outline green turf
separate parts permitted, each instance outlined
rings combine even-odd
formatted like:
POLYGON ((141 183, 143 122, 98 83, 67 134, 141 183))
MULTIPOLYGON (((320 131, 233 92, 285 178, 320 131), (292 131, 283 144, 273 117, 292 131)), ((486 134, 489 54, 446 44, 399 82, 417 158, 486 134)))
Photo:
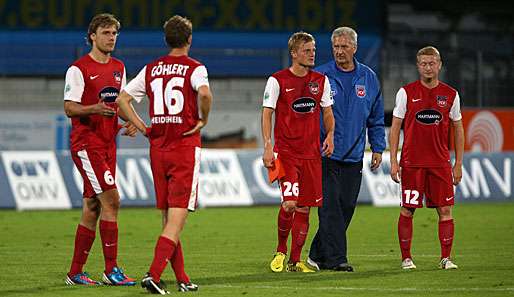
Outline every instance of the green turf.
MULTIPOLYGON (((312 274, 286 273, 275 274, 270 272, 268 266, 276 244, 276 207, 202 209, 190 216, 182 239, 186 257, 186 269, 194 281, 200 285, 200 291, 195 295, 208 296, 393 296, 401 295, 420 296, 501 296, 514 295, 514 203, 459 205, 455 208, 456 234, 454 245, 454 258, 460 269, 453 271, 438 270, 439 247, 435 210, 423 209, 417 212, 414 225, 413 256, 418 269, 404 272, 400 269, 399 250, 396 236, 397 208, 377 208, 369 206, 359 206, 349 231, 349 259, 356 269, 355 273, 325 272, 312 274)), ((90 288, 65 286, 63 280, 69 266, 75 230, 80 214, 79 210, 31 212, 0 211, 0 296, 132 296, 146 296, 141 287, 100 287, 90 288)), ((160 226, 159 213, 153 209, 129 209, 120 212, 120 238, 119 261, 128 275, 139 278, 147 271, 153 255, 153 250, 160 226)), ((99 278, 103 269, 103 261, 98 231, 97 237, 86 268, 94 278, 99 278)), ((316 215, 312 215, 310 236, 303 253, 304 258, 316 228, 316 215)), ((168 268, 162 278, 173 281, 172 272, 168 268)))

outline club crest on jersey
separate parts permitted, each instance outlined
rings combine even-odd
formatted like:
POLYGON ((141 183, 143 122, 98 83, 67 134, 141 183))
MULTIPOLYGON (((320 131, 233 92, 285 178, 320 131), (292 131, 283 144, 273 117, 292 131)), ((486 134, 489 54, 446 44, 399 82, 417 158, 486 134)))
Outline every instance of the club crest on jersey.
POLYGON ((300 113, 313 113, 316 107, 316 102, 313 98, 309 97, 301 97, 292 102, 291 107, 295 112, 300 113))
POLYGON ((319 84, 316 82, 309 82, 308 86, 310 91, 313 95, 317 95, 319 92, 319 84))
POLYGON ((356 85, 355 87, 356 95, 360 98, 364 98, 366 95, 366 89, 364 85, 356 85))
POLYGON ((442 121, 443 117, 443 116, 438 110, 430 109, 425 109, 427 110, 422 110, 418 111, 415 115, 416 121, 422 124, 427 125, 437 125, 442 121))
POLYGON ((441 107, 446 107, 448 98, 447 96, 437 95, 437 105, 441 107))
POLYGON ((121 73, 118 71, 114 71, 113 74, 114 78, 116 82, 121 82, 121 73))
POLYGON ((113 87, 106 87, 102 89, 99 94, 99 99, 100 99, 104 102, 108 103, 112 103, 115 102, 116 99, 119 94, 119 90, 117 88, 113 87))

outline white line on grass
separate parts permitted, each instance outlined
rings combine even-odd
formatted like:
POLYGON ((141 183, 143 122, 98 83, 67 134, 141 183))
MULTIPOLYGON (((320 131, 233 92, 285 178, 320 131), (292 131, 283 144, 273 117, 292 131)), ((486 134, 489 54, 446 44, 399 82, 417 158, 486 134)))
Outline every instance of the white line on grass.
MULTIPOLYGON (((355 287, 311 287, 307 289, 325 291, 333 291, 337 290, 342 291, 374 291, 393 292, 426 291, 449 292, 464 292, 487 291, 498 291, 502 292, 506 291, 510 291, 514 292, 514 287, 500 288, 425 288, 377 288, 355 287)), ((305 289, 307 288, 301 287, 272 286, 260 285, 256 286, 246 285, 204 285, 203 287, 223 288, 260 289, 292 289, 290 290, 299 289, 305 289)))

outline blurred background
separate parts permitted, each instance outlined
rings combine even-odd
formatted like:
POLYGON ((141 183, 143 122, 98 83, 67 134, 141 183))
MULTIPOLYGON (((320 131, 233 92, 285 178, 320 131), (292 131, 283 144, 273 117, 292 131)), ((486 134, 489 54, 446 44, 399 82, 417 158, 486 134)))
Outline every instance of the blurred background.
MULTIPOLYGON (((203 131, 204 146, 211 148, 254 148, 257 153, 261 149, 260 122, 261 100, 267 77, 274 72, 289 65, 286 41, 292 32, 304 30, 315 35, 317 46, 316 64, 320 65, 332 59, 330 36, 332 29, 342 25, 354 27, 359 34, 357 58, 372 68, 380 77, 385 106, 386 126, 390 125, 396 92, 401 86, 418 78, 414 54, 423 46, 434 45, 441 51, 443 62, 442 80, 455 87, 460 92, 466 133, 466 150, 485 153, 506 152, 514 150, 514 62, 514 8, 511 1, 433 1, 331 0, 316 1, 254 0, 196 0, 192 1, 154 0, 86 0, 76 1, 54 0, 8 0, 0 2, 0 150, 4 152, 4 167, 9 168, 5 154, 16 151, 38 150, 58 152, 57 158, 68 149, 69 122, 63 112, 64 73, 72 62, 89 51, 85 39, 88 23, 95 14, 109 11, 120 19, 122 26, 114 55, 125 63, 130 80, 146 63, 167 52, 161 29, 164 21, 174 14, 181 14, 191 19, 194 25, 192 55, 208 67, 214 99, 209 125, 203 131)), ((123 149, 147 148, 147 140, 139 136, 136 140, 119 137, 119 147, 123 149)), ((142 115, 146 115, 147 106, 144 102, 136 106, 142 115)), ((505 197, 513 199, 510 187, 505 197)), ((470 184, 478 181, 470 174, 470 184)), ((243 171, 252 169, 242 164, 243 171)), ((9 169, 0 175, 9 176, 9 169)), ((243 151, 237 151, 239 160, 243 151)), ((9 187, 6 182, 0 186, 9 187)))

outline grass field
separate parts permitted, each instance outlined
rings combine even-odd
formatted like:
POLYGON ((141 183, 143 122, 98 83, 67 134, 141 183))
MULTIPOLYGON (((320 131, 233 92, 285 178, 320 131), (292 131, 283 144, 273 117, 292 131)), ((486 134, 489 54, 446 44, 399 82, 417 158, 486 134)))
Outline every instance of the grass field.
MULTIPOLYGON (((276 207, 202 209, 190 216, 182 241, 185 249, 186 269, 194 281, 200 285, 198 296, 393 296, 401 295, 426 296, 514 296, 514 203, 488 204, 459 205, 455 208, 456 234, 453 252, 455 261, 459 266, 459 270, 445 271, 437 269, 439 250, 435 210, 424 209, 417 212, 414 224, 413 255, 418 269, 404 272, 400 269, 399 250, 396 236, 397 208, 376 208, 369 206, 359 206, 349 231, 349 259, 357 272, 324 272, 312 274, 288 273, 275 274, 270 272, 268 266, 276 244, 276 207)), ((63 280, 69 266, 75 229, 80 215, 78 210, 66 211, 22 212, 0 211, 0 296, 126 296, 147 296, 139 284, 135 287, 100 287, 90 288, 65 286, 63 280)), ((119 262, 128 275, 139 278, 147 271, 153 255, 153 248, 160 229, 159 213, 153 209, 129 209, 121 210, 119 262)), ((99 279, 104 268, 99 232, 86 266, 93 278, 99 279)), ((310 235, 302 256, 306 257, 310 241, 317 227, 315 212, 311 221, 310 235)), ((168 268, 162 278, 173 283, 174 276, 168 268)))

